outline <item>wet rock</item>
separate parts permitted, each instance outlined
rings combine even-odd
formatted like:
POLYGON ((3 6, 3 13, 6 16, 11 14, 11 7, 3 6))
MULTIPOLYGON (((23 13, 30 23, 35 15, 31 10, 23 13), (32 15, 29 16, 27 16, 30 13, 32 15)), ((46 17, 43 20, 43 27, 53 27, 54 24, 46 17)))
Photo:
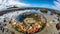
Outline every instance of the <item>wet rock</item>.
POLYGON ((57 23, 56 26, 57 30, 60 30, 60 23, 57 23))

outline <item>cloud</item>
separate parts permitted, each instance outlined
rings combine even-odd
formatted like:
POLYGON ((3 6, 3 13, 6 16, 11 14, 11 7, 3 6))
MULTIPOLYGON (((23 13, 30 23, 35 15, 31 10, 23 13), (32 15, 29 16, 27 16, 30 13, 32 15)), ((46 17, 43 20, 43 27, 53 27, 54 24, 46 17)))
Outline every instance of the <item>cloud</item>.
POLYGON ((54 1, 54 5, 59 11, 60 9, 60 0, 56 0, 58 1, 54 1))
POLYGON ((48 8, 59 10, 60 10, 60 0, 56 0, 58 1, 53 1, 53 5, 49 4, 43 4, 37 5, 33 5, 33 7, 37 7, 48 8))
POLYGON ((23 7, 30 6, 30 4, 26 4, 26 3, 19 2, 19 0, 0 0, 0 10, 3 9, 4 9, 15 6, 20 7, 22 7, 25 6, 23 7))
POLYGON ((60 0, 56 0, 59 2, 60 2, 60 0))
POLYGON ((41 4, 37 5, 32 5, 32 7, 37 7, 48 8, 52 8, 52 5, 48 4, 41 4))
POLYGON ((16 6, 19 7, 40 7, 47 8, 51 8, 60 10, 60 0, 54 1, 54 5, 46 4, 36 5, 32 4, 34 5, 31 4, 23 3, 18 0, 0 0, 0 10, 4 10, 10 7, 16 6))
POLYGON ((30 6, 30 4, 23 3, 16 0, 11 0, 7 2, 9 4, 7 5, 11 5, 14 6, 12 5, 19 6, 30 6))

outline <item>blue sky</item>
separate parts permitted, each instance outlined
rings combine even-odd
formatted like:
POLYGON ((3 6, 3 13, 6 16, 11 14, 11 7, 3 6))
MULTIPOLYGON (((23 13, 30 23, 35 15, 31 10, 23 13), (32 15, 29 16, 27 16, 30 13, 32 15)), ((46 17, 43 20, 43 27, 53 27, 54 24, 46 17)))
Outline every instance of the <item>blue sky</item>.
POLYGON ((32 5, 30 7, 45 7, 45 8, 52 8, 52 9, 57 9, 57 8, 60 9, 59 7, 60 7, 60 3, 59 4, 60 0, 20 0, 20 2, 25 3, 32 5), (55 5, 57 5, 55 6, 55 5), (58 6, 59 6, 59 7, 58 6))
POLYGON ((15 6, 20 7, 36 7, 49 8, 56 9, 60 10, 60 0, 3 0, 5 1, 1 0, 0 1, 0 9, 4 9, 15 6))
POLYGON ((32 4, 37 4, 35 5, 44 4, 48 4, 53 5, 53 1, 56 1, 54 0, 20 0, 20 2, 22 2, 32 4))
POLYGON ((20 2, 27 3, 32 5, 36 5, 36 7, 39 7, 41 5, 54 5, 54 3, 52 3, 56 0, 20 0, 20 2))

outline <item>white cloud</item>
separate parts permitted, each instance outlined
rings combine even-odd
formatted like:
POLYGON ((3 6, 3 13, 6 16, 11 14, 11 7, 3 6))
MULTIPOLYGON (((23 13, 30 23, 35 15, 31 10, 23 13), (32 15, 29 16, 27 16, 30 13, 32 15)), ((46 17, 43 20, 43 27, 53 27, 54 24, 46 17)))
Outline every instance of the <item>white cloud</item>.
POLYGON ((49 8, 51 6, 48 4, 40 4, 38 5, 30 5, 33 7, 42 7, 49 8))
POLYGON ((52 6, 48 4, 36 5, 32 5, 20 2, 18 1, 20 0, 0 0, 0 10, 1 10, 11 7, 15 6, 20 7, 41 7, 45 8, 43 7, 47 8, 51 8, 60 10, 60 0, 54 1, 54 5, 52 6))
POLYGON ((42 4, 38 5, 32 5, 33 7, 37 7, 48 8, 52 8, 52 5, 48 4, 42 4))
POLYGON ((19 0, 0 0, 0 10, 3 9, 4 9, 15 6, 20 7, 24 7, 22 6, 26 7, 24 6, 30 6, 30 4, 26 4, 26 3, 19 2, 19 0))
POLYGON ((56 0, 59 2, 60 2, 60 0, 56 0))
POLYGON ((41 7, 50 8, 52 8, 50 6, 52 5, 46 4, 42 4, 41 7))
POLYGON ((0 5, 2 2, 2 0, 0 0, 0 5))
POLYGON ((56 0, 58 1, 54 1, 54 4, 56 8, 60 10, 60 0, 56 0))
POLYGON ((8 5, 12 5, 19 6, 30 6, 30 4, 23 3, 16 0, 11 0, 7 2, 8 5))

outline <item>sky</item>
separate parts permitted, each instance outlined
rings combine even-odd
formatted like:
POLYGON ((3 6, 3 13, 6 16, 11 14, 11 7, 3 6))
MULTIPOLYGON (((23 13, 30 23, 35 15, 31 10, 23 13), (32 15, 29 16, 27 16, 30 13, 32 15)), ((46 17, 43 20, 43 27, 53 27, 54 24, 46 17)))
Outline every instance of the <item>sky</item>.
POLYGON ((51 4, 52 5, 54 0, 19 0, 22 2, 32 4, 38 5, 43 4, 51 4))
POLYGON ((0 10, 4 9, 15 6, 20 7, 37 7, 48 8, 60 10, 60 0, 0 0, 0 10))
POLYGON ((58 9, 60 10, 60 0, 20 0, 20 2, 27 3, 31 5, 31 7, 40 7, 47 8, 58 9))

